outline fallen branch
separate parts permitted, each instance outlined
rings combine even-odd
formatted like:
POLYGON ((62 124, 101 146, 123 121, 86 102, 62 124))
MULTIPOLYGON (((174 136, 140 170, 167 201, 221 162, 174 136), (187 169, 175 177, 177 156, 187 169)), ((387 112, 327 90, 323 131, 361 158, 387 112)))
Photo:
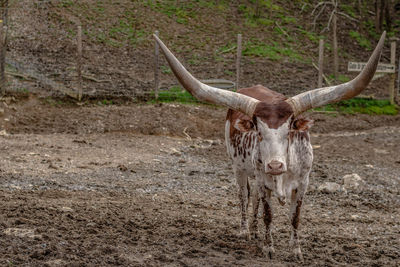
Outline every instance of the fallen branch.
POLYGON ((342 12, 335 12, 339 15, 341 15, 347 18, 356 22, 360 21, 359 20, 348 15, 342 12))
POLYGON ((97 79, 94 77, 90 76, 86 74, 82 74, 82 77, 88 80, 90 80, 98 83, 109 82, 113 82, 110 80, 101 80, 97 79))
POLYGON ((29 76, 26 76, 22 74, 12 72, 6 71, 5 72, 6 74, 20 78, 24 79, 25 80, 33 80, 35 79, 29 76))
POLYGON ((276 26, 288 37, 290 37, 286 31, 281 28, 277 21, 275 21, 276 26))
POLYGON ((191 136, 186 132, 186 131, 188 127, 185 127, 183 131, 183 133, 187 138, 188 140, 192 140, 191 136))
POLYGON ((219 52, 218 54, 222 54, 227 53, 235 49, 236 49, 236 47, 238 46, 234 45, 230 48, 228 48, 219 52))
MULTIPOLYGON (((323 77, 328 86, 331 86, 331 83, 327 77, 323 74, 322 75, 323 77)), ((318 66, 314 63, 312 63, 313 65, 317 70, 318 72, 319 70, 318 66)))
POLYGON ((336 111, 322 111, 314 110, 311 112, 316 113, 331 114, 337 114, 340 112, 336 111))

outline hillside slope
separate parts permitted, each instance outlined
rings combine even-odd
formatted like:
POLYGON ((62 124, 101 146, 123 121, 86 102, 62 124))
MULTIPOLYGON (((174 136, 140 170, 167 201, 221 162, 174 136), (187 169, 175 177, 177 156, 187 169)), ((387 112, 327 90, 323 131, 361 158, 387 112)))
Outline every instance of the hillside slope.
MULTIPOLYGON (((331 31, 323 29, 327 26, 332 8, 328 4, 320 13, 322 6, 314 10, 319 1, 305 0, 288 1, 280 0, 244 1, 164 0, 120 1, 69 0, 29 1, 12 2, 10 9, 8 56, 31 70, 45 75, 71 88, 76 88, 75 62, 77 25, 82 24, 84 35, 84 73, 88 78, 84 80, 84 95, 95 97, 126 97, 141 98, 153 89, 154 44, 151 35, 157 29, 162 39, 178 56, 197 78, 221 78, 235 80, 236 34, 243 33, 242 87, 261 84, 283 93, 294 94, 316 86, 317 72, 312 63, 317 62, 318 38, 325 38, 325 71, 327 76, 332 75, 331 31)), ((340 64, 340 74, 336 82, 345 81, 355 75, 346 72, 348 60, 366 61, 379 36, 373 28, 373 1, 365 1, 360 12, 355 2, 342 0, 339 6, 338 32, 340 64)), ((161 87, 166 88, 177 82, 163 59, 161 63, 161 87)), ((46 92, 40 87, 38 91, 35 83, 27 83, 14 80, 12 87, 16 90, 46 92)), ((365 93, 386 96, 386 82, 381 80, 365 93)), ((390 48, 387 42, 382 61, 389 62, 390 48)), ((54 89, 48 88, 47 94, 57 94, 54 89)))

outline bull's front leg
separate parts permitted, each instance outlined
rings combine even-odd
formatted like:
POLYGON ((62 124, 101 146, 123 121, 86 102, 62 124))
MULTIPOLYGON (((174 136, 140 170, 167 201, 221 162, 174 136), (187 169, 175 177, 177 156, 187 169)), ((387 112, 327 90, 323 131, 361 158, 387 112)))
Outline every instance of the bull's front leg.
POLYGON ((247 175, 244 171, 239 170, 235 170, 236 182, 237 180, 238 188, 238 193, 240 209, 241 216, 240 229, 240 236, 245 238, 249 240, 250 238, 249 228, 248 223, 247 215, 249 200, 250 191, 250 187, 247 175))
POLYGON ((273 215, 271 203, 271 190, 265 187, 263 183, 258 185, 259 192, 259 196, 262 202, 263 206, 263 218, 265 226, 265 238, 263 247, 263 251, 264 255, 272 259, 273 256, 275 252, 273 244, 273 241, 271 233, 271 224, 273 215))
POLYGON ((298 260, 303 261, 303 258, 300 246, 299 238, 298 234, 298 230, 300 219, 301 208, 303 200, 304 195, 304 191, 302 190, 294 189, 292 192, 291 196, 290 217, 292 228, 291 232, 290 245, 293 249, 293 251, 295 255, 298 260))

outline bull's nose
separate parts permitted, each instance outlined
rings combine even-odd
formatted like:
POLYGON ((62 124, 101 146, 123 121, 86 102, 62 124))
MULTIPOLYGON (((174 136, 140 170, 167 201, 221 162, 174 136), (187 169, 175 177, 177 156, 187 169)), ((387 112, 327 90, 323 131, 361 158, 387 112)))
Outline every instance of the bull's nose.
POLYGON ((283 165, 283 163, 275 160, 274 160, 269 163, 268 164, 268 168, 272 170, 277 170, 282 169, 283 165))
POLYGON ((279 174, 283 172, 284 172, 284 166, 282 162, 275 160, 274 160, 267 164, 267 168, 268 168, 267 172, 273 174, 279 174))

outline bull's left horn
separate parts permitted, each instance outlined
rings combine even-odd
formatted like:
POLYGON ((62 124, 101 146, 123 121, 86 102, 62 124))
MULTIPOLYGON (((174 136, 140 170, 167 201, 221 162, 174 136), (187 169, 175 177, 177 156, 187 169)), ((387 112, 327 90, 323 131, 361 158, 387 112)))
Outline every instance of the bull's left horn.
POLYGON ((222 105, 241 112, 253 117, 255 108, 259 101, 251 97, 241 94, 212 87, 202 83, 191 75, 172 53, 156 35, 153 35, 159 45, 175 75, 183 87, 199 100, 202 101, 219 105, 222 105))
POLYGON ((346 83, 334 86, 321 88, 316 89, 302 93, 286 100, 293 108, 295 116, 300 114, 310 109, 336 102, 352 98, 362 92, 367 86, 373 77, 379 62, 384 43, 386 32, 383 33, 376 47, 362 72, 352 80, 346 83))

